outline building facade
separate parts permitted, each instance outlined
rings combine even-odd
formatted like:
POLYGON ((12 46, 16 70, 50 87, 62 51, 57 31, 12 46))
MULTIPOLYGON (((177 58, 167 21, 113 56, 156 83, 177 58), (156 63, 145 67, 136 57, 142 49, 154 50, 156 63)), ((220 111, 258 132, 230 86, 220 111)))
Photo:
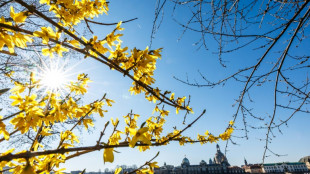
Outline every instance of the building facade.
POLYGON ((301 162, 305 163, 308 169, 310 170, 310 156, 307 156, 302 158, 298 161, 301 162))
POLYGON ((265 173, 285 173, 285 172, 289 173, 293 173, 308 172, 309 171, 305 163, 301 162, 285 162, 281 163, 275 163, 263 164, 262 166, 264 174, 265 173))
POLYGON ((248 164, 242 166, 242 167, 245 171, 247 173, 252 173, 256 174, 260 173, 264 173, 263 170, 262 165, 260 164, 251 164, 247 165, 248 164))
POLYGON ((198 164, 196 165, 191 165, 189 160, 185 157, 182 161, 180 166, 175 167, 171 165, 166 165, 166 163, 161 167, 157 169, 155 169, 155 174, 215 174, 236 173, 245 173, 243 169, 239 167, 235 166, 230 166, 230 165, 226 157, 221 151, 219 146, 218 145, 216 146, 217 150, 217 151, 213 160, 209 159, 209 163, 208 163, 203 160, 198 164))

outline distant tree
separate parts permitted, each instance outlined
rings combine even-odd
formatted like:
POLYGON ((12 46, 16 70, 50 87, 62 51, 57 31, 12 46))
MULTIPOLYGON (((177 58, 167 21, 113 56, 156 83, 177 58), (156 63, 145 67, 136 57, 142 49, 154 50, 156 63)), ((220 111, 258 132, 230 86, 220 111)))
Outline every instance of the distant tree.
POLYGON ((217 81, 210 80, 210 74, 204 74, 199 71, 199 79, 176 77, 176 79, 188 85, 198 87, 207 87, 212 88, 224 85, 231 81, 242 84, 241 92, 236 94, 235 112, 233 114, 234 121, 238 118, 243 121, 244 138, 248 138, 249 129, 266 129, 265 148, 263 156, 264 161, 267 152, 277 155, 267 146, 275 136, 273 132, 277 131, 281 132, 282 127, 287 125, 289 121, 298 113, 310 113, 309 108, 309 96, 310 92, 308 75, 310 66, 309 61, 309 25, 310 7, 309 0, 280 0, 268 1, 210 0, 156 0, 155 17, 151 37, 151 43, 163 20, 163 10, 169 7, 173 12, 172 18, 184 29, 180 38, 187 32, 191 32, 196 33, 201 36, 195 44, 199 49, 203 48, 208 51, 210 47, 210 40, 214 40, 219 45, 215 51, 218 56, 219 63, 225 68, 230 68, 232 73, 217 81), (273 97, 265 96, 265 100, 273 100, 273 109, 268 112, 267 117, 259 116, 255 107, 251 107, 251 103, 257 100, 252 97, 256 88, 261 88, 270 89, 270 84, 272 87, 273 97), (240 64, 234 60, 233 53, 238 52, 251 50, 251 52, 242 59, 246 60, 240 64), (250 125, 249 123, 252 119, 264 122, 265 126, 260 126, 250 125), (189 14, 187 22, 182 22, 185 16, 178 17, 178 13, 183 14, 189 14), (238 64, 240 65, 236 71, 231 64, 238 64), (285 110, 287 115, 278 114, 280 110, 285 110))
MULTIPOLYGON (((108 3, 104 0, 42 0, 38 1, 10 0, 2 0, 0 4, 0 11, 9 11, 0 18, 0 55, 13 56, 35 52, 40 60, 44 57, 50 59, 56 56, 63 57, 65 52, 74 52, 85 58, 92 58, 110 69, 118 72, 133 82, 129 90, 133 94, 145 94, 146 101, 154 102, 154 110, 152 116, 146 119, 139 119, 139 115, 132 111, 124 117, 125 126, 120 129, 118 117, 107 121, 93 146, 79 146, 79 139, 76 133, 76 129, 83 128, 87 129, 94 125, 93 118, 101 119, 115 101, 105 95, 87 104, 80 102, 87 91, 87 85, 90 79, 86 73, 79 74, 76 81, 63 84, 57 81, 64 75, 58 70, 46 70, 43 65, 42 70, 38 75, 30 69, 23 69, 25 79, 18 80, 13 69, 3 73, 8 83, 3 84, 7 87, 0 90, 1 94, 10 93, 11 104, 1 106, 4 116, 0 116, 0 145, 5 149, 0 155, 0 172, 9 171, 16 173, 28 174, 39 173, 62 173, 63 169, 59 169, 59 164, 85 154, 103 149, 103 162, 114 162, 114 148, 133 148, 137 147, 140 151, 144 151, 154 146, 163 146, 177 140, 181 146, 185 143, 200 143, 215 142, 228 139, 233 131, 233 124, 232 120, 225 131, 221 135, 216 136, 208 132, 195 138, 183 136, 183 133, 204 115, 205 110, 191 122, 182 129, 170 132, 164 131, 165 119, 170 113, 167 107, 174 109, 178 115, 181 110, 185 116, 193 112, 186 97, 176 97, 172 92, 153 87, 155 80, 153 76, 156 68, 156 62, 161 56, 161 49, 150 50, 149 48, 143 49, 132 48, 129 52, 127 47, 121 46, 121 26, 122 22, 109 24, 93 21, 94 17, 108 12, 108 3), (100 26, 111 25, 116 27, 104 38, 100 38, 94 34, 90 39, 77 30, 84 26, 93 34, 91 26, 95 24, 100 26), (18 139, 25 136, 31 141, 22 145, 16 150, 9 145, 14 139, 18 139), (55 136, 52 143, 47 146, 48 137, 55 136), (111 129, 112 135, 105 135, 107 129, 111 129), (102 140, 103 136, 109 136, 107 141, 102 140), (72 123, 66 125, 61 129, 62 124, 67 122, 72 123), (143 123, 138 126, 138 120, 143 123), (10 114, 8 110, 14 110, 10 114), (41 47, 36 47, 38 43, 41 47), (12 88, 9 93, 8 88, 12 88), (12 130, 7 129, 12 126, 12 130)), ((154 160, 159 153, 131 173, 153 173, 154 168, 158 167, 154 160)), ((120 173, 122 168, 116 168, 115 173, 120 173)), ((14 66, 19 66, 18 62, 14 66)))

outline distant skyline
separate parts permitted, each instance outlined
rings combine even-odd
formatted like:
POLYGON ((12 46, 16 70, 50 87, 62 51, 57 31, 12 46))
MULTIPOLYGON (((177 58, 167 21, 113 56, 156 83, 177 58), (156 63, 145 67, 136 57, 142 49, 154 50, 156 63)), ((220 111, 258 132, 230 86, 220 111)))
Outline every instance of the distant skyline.
MULTIPOLYGON (((216 56, 211 51, 199 50, 192 44, 201 36, 187 31, 179 42, 178 39, 182 32, 182 28, 169 17, 171 10, 167 9, 167 14, 153 42, 152 48, 158 48, 163 47, 162 58, 158 62, 155 74, 156 82, 154 86, 175 92, 177 96, 186 96, 191 95, 191 105, 196 113, 188 116, 186 123, 188 123, 201 113, 203 109, 207 110, 207 114, 184 134, 197 138, 197 133, 203 134, 207 130, 217 135, 224 131, 235 110, 232 106, 241 89, 241 85, 233 82, 228 82, 225 86, 212 89, 191 87, 174 80, 174 76, 185 79, 187 75, 191 79, 199 79, 198 70, 215 80, 226 76, 232 69, 224 69, 220 66, 216 56)), ((95 129, 90 133, 84 132, 80 135, 83 145, 91 145, 96 141, 103 125, 112 117, 120 119, 120 128, 124 125, 122 117, 132 110, 141 115, 140 121, 150 116, 155 105, 146 101, 143 95, 132 95, 128 92, 131 82, 120 74, 91 59, 86 59, 74 69, 78 71, 87 73, 93 82, 89 84, 89 94, 86 95, 85 100, 90 101, 97 98, 105 93, 116 102, 103 119, 98 119, 95 123, 95 129), (122 79, 117 81, 114 79, 122 79)), ((103 163, 103 151, 98 151, 69 160, 63 166, 68 171, 80 170, 95 171, 114 168, 118 165, 131 165, 136 164, 138 167, 155 156, 160 150, 159 156, 155 160, 161 166, 165 163, 177 166, 181 163, 185 155, 189 159, 191 164, 198 164, 202 160, 208 162, 209 158, 213 158, 216 152, 215 143, 203 145, 198 144, 180 146, 175 141, 166 146, 153 148, 141 154, 138 149, 126 148, 114 149, 121 153, 114 153, 115 157, 114 163, 103 163)), ((114 0, 109 3, 109 15, 93 19, 102 22, 117 22, 121 20, 127 20, 137 17, 139 19, 122 25, 125 29, 122 33, 123 46, 135 47, 143 49, 149 45, 154 13, 155 2, 134 0, 130 1, 114 0)), ((284 156, 278 157, 269 153, 265 163, 282 162, 294 162, 305 156, 310 155, 309 148, 310 140, 309 127, 310 119, 309 114, 298 113, 289 123, 287 128, 282 130, 283 134, 277 133, 269 147, 276 153, 284 156)), ((249 163, 261 163, 265 142, 259 140, 265 137, 266 131, 249 129, 249 140, 235 138, 237 145, 230 144, 226 155, 230 165, 242 166, 245 157, 249 163)), ((252 104, 259 110, 261 116, 268 117, 267 111, 272 105, 271 101, 261 97, 271 94, 264 88, 257 90, 253 96, 258 98, 257 102, 252 104)), ((170 108, 171 113, 167 120, 166 130, 172 130, 175 125, 179 129, 186 126, 182 124, 183 114, 176 115, 174 110, 170 108)), ((251 55, 251 51, 230 54, 237 62, 232 67, 237 68, 243 63, 244 59, 251 55)), ((103 37, 114 28, 94 25, 93 33, 99 33, 99 37, 103 37)), ((216 49, 214 41, 209 39, 210 50, 216 49)), ((226 142, 220 141, 221 150, 225 151, 226 142)), ((236 125, 242 128, 242 119, 238 118, 236 125)), ((263 124, 252 120, 251 125, 259 125, 263 124)), ((242 131, 237 130, 234 135, 243 135, 242 131)), ((279 112, 286 115, 285 111, 279 112)), ((102 141, 106 141, 106 136, 102 141)))
MULTIPOLYGON (((199 165, 202 160, 204 160, 208 165, 209 163, 210 158, 212 161, 213 162, 216 152, 216 148, 215 147, 214 154, 214 155, 207 159, 202 159, 198 162, 194 163, 189 156, 185 154, 182 159, 178 159, 172 162, 168 161, 164 161, 164 163, 160 164, 158 164, 160 168, 161 167, 165 165, 166 162, 166 165, 172 165, 175 167, 181 166, 181 164, 184 158, 187 158, 189 161, 191 165, 199 165)), ((130 168, 134 167, 132 166, 139 167, 137 164, 130 164, 132 165, 124 164, 117 164, 117 167, 113 168, 105 168, 102 170, 103 169, 98 169, 98 171, 101 170, 101 172, 102 172, 107 169, 109 169, 109 171, 115 170, 115 168, 123 166, 130 168)), ((227 158, 227 159, 231 166, 236 166, 241 167, 241 166, 246 164, 244 164, 244 160, 247 160, 247 163, 248 165, 253 164, 262 164, 260 163, 253 163, 245 158, 243 159, 243 163, 239 165, 233 164, 231 164, 229 158, 227 158)), ((274 163, 291 162, 298 162, 299 158, 297 161, 275 161, 271 163, 274 163)), ((86 173, 91 172, 97 172, 90 169, 86 170, 86 173)), ((84 169, 80 169, 81 172, 84 169)), ((216 145, 217 144, 214 144, 214 148, 216 145)), ((79 171, 77 170, 72 170, 75 171, 79 171)), ((193 158, 195 158, 194 156, 193 158)), ((266 162, 265 164, 267 164, 266 162)))

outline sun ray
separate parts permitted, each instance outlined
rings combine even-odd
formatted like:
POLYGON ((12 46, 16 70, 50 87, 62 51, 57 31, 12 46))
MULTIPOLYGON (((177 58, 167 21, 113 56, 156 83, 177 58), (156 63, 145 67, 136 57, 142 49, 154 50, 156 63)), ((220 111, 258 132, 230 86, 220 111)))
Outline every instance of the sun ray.
POLYGON ((77 75, 77 72, 73 72, 73 68, 76 66, 72 66, 66 67, 69 65, 67 59, 59 58, 60 57, 52 58, 54 59, 49 58, 45 60, 38 54, 37 54, 41 62, 37 63, 33 60, 31 60, 34 65, 36 66, 35 70, 30 71, 35 73, 39 81, 40 87, 38 90, 44 90, 44 93, 56 93, 61 95, 62 96, 63 96, 70 91, 67 87, 71 80, 73 80, 73 75, 77 75))
POLYGON ((57 56, 53 58, 46 57, 42 57, 38 51, 34 51, 35 54, 23 54, 24 59, 22 61, 26 63, 23 67, 21 64, 16 64, 16 66, 22 68, 26 72, 35 74, 35 79, 39 81, 40 87, 32 90, 40 91, 44 95, 40 95, 41 99, 43 99, 46 93, 50 96, 51 93, 59 94, 59 96, 64 96, 71 92, 68 87, 71 81, 76 81, 77 74, 81 74, 94 69, 94 67, 83 68, 83 70, 78 70, 79 65, 85 61, 84 59, 79 60, 75 59, 65 58, 61 58, 57 56), (29 64, 32 66, 25 66, 29 64))

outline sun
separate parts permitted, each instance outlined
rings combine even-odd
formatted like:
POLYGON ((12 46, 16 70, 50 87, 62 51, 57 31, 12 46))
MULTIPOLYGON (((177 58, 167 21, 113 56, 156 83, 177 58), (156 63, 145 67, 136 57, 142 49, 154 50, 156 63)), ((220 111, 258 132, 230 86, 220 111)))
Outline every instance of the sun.
MULTIPOLYGON (((31 68, 26 67, 26 71, 30 73, 34 73, 38 86, 37 90, 41 92, 50 94, 54 93, 60 96, 66 96, 69 92, 70 94, 72 82, 76 80, 77 75, 81 74, 83 70, 79 70, 79 65, 84 61, 71 59, 69 58, 65 59, 57 56, 53 58, 46 57, 42 57, 37 53, 38 57, 35 61, 33 57, 28 57, 28 59, 32 64, 31 68)), ((90 70, 84 68, 83 72, 90 70)))
POLYGON ((41 85, 46 87, 48 91, 50 91, 55 92, 60 90, 64 88, 67 82, 66 77, 65 79, 66 74, 62 71, 59 69, 47 69, 47 70, 43 72, 40 83, 41 85))
POLYGON ((67 72, 71 69, 65 68, 65 63, 59 60, 51 60, 51 59, 47 62, 42 61, 42 65, 41 66, 37 66, 37 72, 35 72, 38 78, 40 86, 40 89, 44 89, 46 93, 47 92, 58 93, 62 95, 63 94, 68 90, 66 87, 69 83, 69 78, 70 74, 67 72))

